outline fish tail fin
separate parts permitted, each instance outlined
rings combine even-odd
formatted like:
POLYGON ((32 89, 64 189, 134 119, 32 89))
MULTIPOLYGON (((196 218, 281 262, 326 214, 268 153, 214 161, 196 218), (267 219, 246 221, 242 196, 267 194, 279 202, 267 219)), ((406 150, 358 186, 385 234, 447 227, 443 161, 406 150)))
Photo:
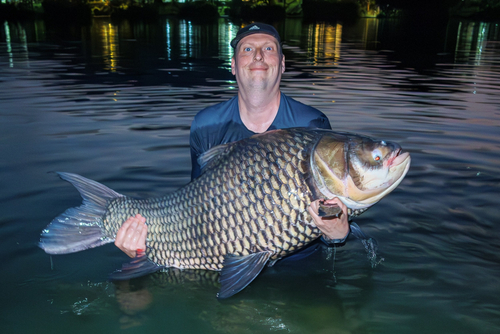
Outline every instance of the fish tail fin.
POLYGON ((124 196, 99 183, 83 177, 76 174, 57 172, 60 177, 74 185, 80 193, 84 201, 81 206, 69 209, 54 219, 41 234, 39 246, 48 254, 63 254, 77 252, 83 250, 100 246, 115 240, 105 235, 102 225, 102 218, 107 209, 110 199, 124 196))

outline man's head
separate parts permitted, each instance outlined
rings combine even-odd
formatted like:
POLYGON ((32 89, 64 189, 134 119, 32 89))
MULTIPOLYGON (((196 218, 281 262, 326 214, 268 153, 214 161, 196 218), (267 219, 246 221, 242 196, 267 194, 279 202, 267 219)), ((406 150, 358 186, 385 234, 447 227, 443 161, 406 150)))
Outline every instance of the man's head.
POLYGON ((230 43, 236 54, 238 44, 241 40, 247 36, 254 34, 266 34, 271 36, 275 38, 279 49, 279 53, 282 54, 281 44, 281 40, 279 35, 276 29, 272 26, 267 24, 261 23, 256 22, 248 25, 240 29, 237 34, 235 38, 230 43))
POLYGON ((236 78, 241 92, 249 89, 269 93, 278 91, 282 73, 284 72, 285 66, 285 61, 284 56, 281 51, 280 40, 278 33, 272 26, 260 23, 255 23, 240 30, 231 44, 235 49, 231 64, 232 73, 236 78))

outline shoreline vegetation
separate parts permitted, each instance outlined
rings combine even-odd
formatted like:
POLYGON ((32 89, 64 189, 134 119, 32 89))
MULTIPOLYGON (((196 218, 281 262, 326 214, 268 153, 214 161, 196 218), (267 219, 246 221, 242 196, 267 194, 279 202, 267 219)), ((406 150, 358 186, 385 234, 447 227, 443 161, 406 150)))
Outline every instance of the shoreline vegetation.
MULTIPOLYGON (((224 16, 236 22, 260 21, 271 23, 279 21, 287 17, 300 17, 307 21, 340 21, 351 22, 363 17, 397 18, 402 16, 427 15, 435 16, 436 12, 431 8, 422 8, 418 11, 388 7, 383 11, 377 5, 377 10, 370 13, 360 7, 359 1, 313 0, 303 0, 301 6, 298 10, 292 11, 281 5, 257 5, 239 0, 235 0, 226 4, 217 4, 206 1, 194 1, 182 3, 174 2, 164 3, 160 0, 154 0, 154 3, 143 4, 126 2, 125 0, 111 0, 105 3, 96 1, 78 0, 74 1, 62 0, 43 0, 40 4, 35 4, 27 2, 0 4, 0 19, 10 21, 45 19, 55 23, 62 22, 86 23, 91 21, 93 17, 108 17, 112 19, 145 20, 153 20, 163 16, 202 22, 208 22, 224 16)), ((500 21, 500 6, 486 8, 466 6, 458 5, 439 11, 440 18, 451 18, 455 17, 474 20, 500 21)))

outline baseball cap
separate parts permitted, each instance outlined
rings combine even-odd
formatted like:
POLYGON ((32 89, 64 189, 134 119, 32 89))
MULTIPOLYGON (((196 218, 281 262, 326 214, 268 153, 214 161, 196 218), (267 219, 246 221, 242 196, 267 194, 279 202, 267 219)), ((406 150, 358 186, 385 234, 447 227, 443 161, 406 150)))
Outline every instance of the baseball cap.
POLYGON ((276 29, 272 26, 267 24, 261 23, 252 23, 239 30, 235 38, 230 43, 233 48, 235 48, 241 39, 249 35, 258 33, 267 34, 272 36, 276 38, 279 45, 281 42, 280 37, 276 29))

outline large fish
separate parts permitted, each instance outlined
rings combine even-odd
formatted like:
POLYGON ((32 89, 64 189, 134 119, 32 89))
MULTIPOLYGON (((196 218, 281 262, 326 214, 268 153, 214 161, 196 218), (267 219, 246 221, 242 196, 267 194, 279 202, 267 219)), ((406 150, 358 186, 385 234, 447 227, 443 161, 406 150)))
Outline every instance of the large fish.
POLYGON ((61 254, 75 252, 113 242, 118 229, 127 218, 139 213, 145 217, 148 225, 147 250, 127 264, 112 278, 125 279, 140 276, 167 267, 221 271, 219 298, 226 298, 242 290, 258 275, 266 264, 271 265, 281 258, 301 248, 322 235, 307 210, 312 201, 337 197, 346 205, 350 216, 360 214, 396 188, 409 170, 410 155, 402 152, 400 146, 394 143, 373 140, 362 136, 323 130, 297 128, 271 131, 236 142, 219 146, 205 153, 200 159, 203 168, 201 176, 178 190, 163 197, 146 199, 136 199, 124 196, 96 182, 74 174, 58 173, 61 178, 72 183, 82 195, 83 203, 80 207, 71 208, 53 220, 41 234, 40 247, 50 254, 61 254))

